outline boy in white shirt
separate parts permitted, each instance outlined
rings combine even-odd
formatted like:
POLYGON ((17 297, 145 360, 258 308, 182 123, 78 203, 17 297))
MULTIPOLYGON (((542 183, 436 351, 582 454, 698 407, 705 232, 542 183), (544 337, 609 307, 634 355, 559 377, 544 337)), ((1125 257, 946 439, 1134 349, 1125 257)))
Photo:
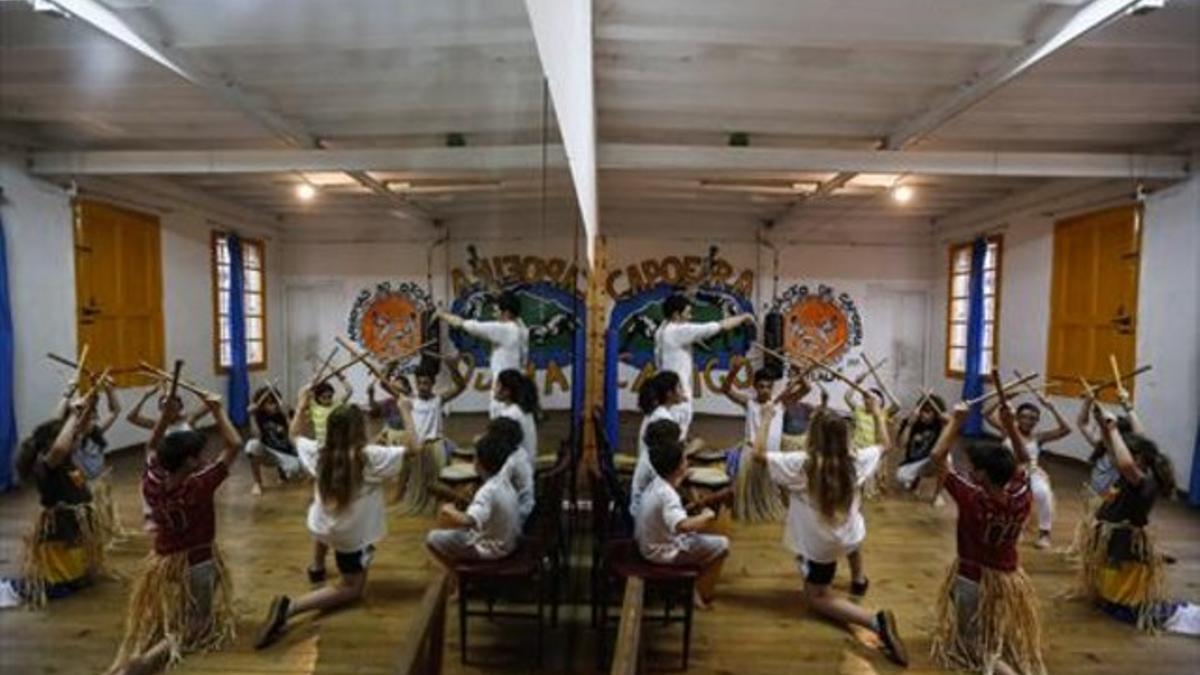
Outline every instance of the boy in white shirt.
POLYGON ((521 306, 520 298, 514 292, 508 291, 501 294, 497 302, 499 313, 499 319, 495 321, 482 321, 463 318, 447 312, 440 312, 438 316, 450 326, 462 330, 472 336, 485 341, 493 346, 488 363, 492 378, 493 397, 500 373, 511 368, 523 372, 528 359, 529 341, 529 329, 520 318, 521 306))
POLYGON ((523 445, 524 433, 520 424, 509 417, 498 417, 489 423, 486 435, 500 437, 507 447, 513 448, 504 461, 500 473, 508 479, 517 495, 520 521, 523 526, 535 508, 534 468, 527 449, 523 445))
POLYGON ((693 395, 692 386, 694 363, 692 349, 694 344, 746 323, 753 323, 754 317, 749 313, 728 317, 718 322, 694 323, 690 321, 692 302, 687 297, 677 294, 667 298, 663 305, 664 322, 657 329, 655 335, 655 366, 659 371, 670 370, 679 376, 683 389, 685 401, 690 408, 693 395))
POLYGON ((707 534, 699 532, 717 517, 708 507, 695 516, 688 516, 677 490, 687 473, 687 462, 683 445, 678 439, 656 434, 649 438, 655 443, 649 447, 650 462, 656 474, 642 495, 640 508, 635 519, 635 537, 641 555, 651 562, 667 565, 694 566, 701 571, 696 584, 694 601, 698 608, 707 609, 729 547, 729 539, 723 535, 707 534))
MULTIPOLYGON (((773 481, 789 490, 789 504, 784 543, 795 555, 805 579, 804 592, 810 607, 817 612, 841 623, 858 625, 874 631, 880 638, 886 655, 902 666, 908 665, 907 651, 897 631, 895 617, 889 609, 874 613, 831 592, 830 586, 836 572, 837 560, 858 550, 867 533, 861 510, 861 488, 879 468, 882 457, 891 447, 879 403, 869 396, 866 404, 876 420, 876 444, 851 452, 851 422, 839 415, 823 411, 810 424, 808 448, 800 452, 767 452, 763 443, 754 447, 754 459, 767 465, 773 481)), ((768 419, 776 413, 773 406, 764 412, 768 419)))
POLYGON ((488 560, 506 557, 516 550, 520 529, 517 496, 508 478, 503 475, 502 469, 506 458, 515 449, 500 435, 487 434, 476 443, 475 469, 486 480, 477 492, 465 512, 448 503, 443 505, 438 518, 446 527, 429 531, 425 545, 437 560, 448 567, 461 560, 488 560))

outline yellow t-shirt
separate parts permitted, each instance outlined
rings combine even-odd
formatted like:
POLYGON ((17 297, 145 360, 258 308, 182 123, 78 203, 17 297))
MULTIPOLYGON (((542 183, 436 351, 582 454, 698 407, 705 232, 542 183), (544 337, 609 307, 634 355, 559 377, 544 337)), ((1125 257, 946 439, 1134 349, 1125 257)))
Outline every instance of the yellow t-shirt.
POLYGON ((861 406, 853 407, 854 432, 851 440, 852 448, 857 449, 876 445, 876 428, 875 419, 871 412, 865 407, 861 406))
POLYGON ((310 416, 313 428, 313 432, 316 440, 319 446, 323 446, 325 442, 328 418, 335 406, 324 406, 314 402, 310 404, 310 416))

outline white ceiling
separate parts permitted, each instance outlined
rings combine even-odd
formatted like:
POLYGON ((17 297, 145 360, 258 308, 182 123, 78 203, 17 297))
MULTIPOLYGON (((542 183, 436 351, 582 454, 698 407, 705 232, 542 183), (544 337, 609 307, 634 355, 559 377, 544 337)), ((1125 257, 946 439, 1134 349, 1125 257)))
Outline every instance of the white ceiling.
MULTIPOLYGON (((874 148, 894 129, 1043 33, 1084 2, 1061 0, 595 0, 595 77, 599 142, 724 145, 733 131, 748 134, 752 147, 874 148)), ((450 133, 462 134, 471 147, 559 142, 552 113, 543 109, 542 71, 523 0, 126 0, 107 3, 132 27, 158 37, 193 68, 234 88, 248 100, 334 147, 439 147, 450 133)), ((1124 19, 1089 34, 931 133, 914 147, 947 150, 1111 152, 1187 152, 1200 139, 1200 0, 1172 0, 1164 10, 1124 19)), ((256 118, 80 21, 34 13, 23 0, 0 0, 0 143, 51 149, 194 149, 287 147, 256 118)), ((735 172, 698 167, 688 171, 602 170, 599 195, 605 219, 721 213, 738 218, 836 223, 889 217, 924 223, 1040 183, 1038 178, 861 175, 818 199, 804 197, 836 172, 735 172), (883 196, 898 179, 918 187, 917 199, 901 207, 883 196)), ((528 170, 453 172, 372 171, 375 180, 409 183, 403 197, 434 218, 453 220, 488 213, 568 212, 573 192, 563 165, 542 171, 534 148, 528 170)), ((341 172, 168 176, 175 183, 273 216, 364 220, 390 217, 395 205, 341 172), (299 205, 291 190, 303 178, 323 187, 317 201, 299 205)))

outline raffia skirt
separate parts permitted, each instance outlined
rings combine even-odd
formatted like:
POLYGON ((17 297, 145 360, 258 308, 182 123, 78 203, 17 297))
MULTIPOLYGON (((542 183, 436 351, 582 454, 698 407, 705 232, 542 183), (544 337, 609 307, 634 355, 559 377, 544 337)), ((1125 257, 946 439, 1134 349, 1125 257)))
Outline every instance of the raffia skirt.
POLYGON ((178 662, 184 654, 218 649, 232 641, 236 632, 232 585, 220 551, 214 542, 210 560, 195 564, 189 563, 187 550, 164 556, 151 551, 143 560, 141 573, 133 587, 125 623, 125 634, 117 655, 117 663, 121 664, 140 655, 164 639, 169 643, 171 664, 178 662))
POLYGON ((936 626, 931 648, 931 657, 940 666, 991 674, 1000 660, 1023 674, 1043 675, 1047 672, 1042 657, 1040 612, 1035 591, 1027 574, 1020 567, 1012 573, 981 567, 981 578, 977 583, 960 576, 957 560, 949 569, 938 600, 936 626))
POLYGON ((437 482, 441 470, 445 464, 444 442, 440 439, 424 442, 421 451, 407 456, 399 476, 396 498, 402 505, 405 512, 410 515, 429 515, 435 512, 438 501, 429 486, 437 482))
POLYGON ((1084 537, 1080 549, 1079 560, 1078 593, 1100 605, 1112 609, 1124 608, 1134 615, 1138 629, 1150 632, 1158 631, 1163 618, 1162 609, 1171 604, 1166 596, 1165 573, 1162 558, 1158 553, 1154 536, 1147 528, 1128 524, 1094 521, 1084 537))
POLYGON ((771 480, 768 468, 765 463, 751 460, 748 449, 743 448, 741 457, 738 463, 735 481, 733 514, 736 519, 746 522, 764 522, 780 520, 786 512, 786 504, 780 489, 771 480))
POLYGON ((75 505, 59 505, 42 509, 31 531, 26 535, 22 569, 29 605, 34 608, 44 607, 48 591, 51 587, 85 583, 91 578, 105 571, 105 552, 113 537, 110 522, 101 517, 93 502, 75 505), (73 521, 72 533, 60 531, 67 522, 73 521))

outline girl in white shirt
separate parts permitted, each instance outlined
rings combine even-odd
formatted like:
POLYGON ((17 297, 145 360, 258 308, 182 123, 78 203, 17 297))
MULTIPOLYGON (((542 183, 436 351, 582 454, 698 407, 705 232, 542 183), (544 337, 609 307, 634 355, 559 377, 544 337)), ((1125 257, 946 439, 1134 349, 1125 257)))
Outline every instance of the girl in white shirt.
POLYGON ((679 426, 679 441, 686 439, 691 419, 691 409, 686 404, 679 377, 673 371, 662 371, 645 381, 638 393, 638 404, 644 415, 638 434, 638 457, 630 488, 630 513, 636 520, 640 506, 642 493, 654 479, 656 474, 649 460, 646 433, 648 428, 655 422, 662 420, 670 420, 679 426))
POLYGON ((520 428, 520 437, 513 439, 517 447, 506 461, 501 473, 511 481, 518 495, 522 522, 529 516, 534 506, 534 480, 536 459, 539 445, 536 419, 539 409, 537 390, 534 382, 518 371, 509 369, 499 374, 498 386, 495 391, 496 398, 490 408, 490 417, 494 420, 505 418, 517 423, 520 428))
MULTIPOLYGON (((874 613, 832 592, 830 587, 839 558, 858 550, 866 534, 865 523, 861 511, 861 488, 874 474, 891 445, 878 402, 869 397, 866 404, 876 418, 876 444, 851 453, 851 422, 840 416, 824 411, 811 422, 806 451, 789 453, 767 452, 761 443, 755 447, 755 460, 766 464, 774 481, 791 492, 784 542, 797 558, 805 578, 804 592, 809 605, 820 614, 842 623, 862 626, 877 632, 888 656, 901 665, 907 665, 907 652, 896 630, 895 616, 888 609, 874 613)), ((768 409, 767 417, 776 414, 774 409, 768 409)))
MULTIPOLYGON (((308 510, 307 525, 314 538, 334 550, 341 579, 337 586, 327 586, 294 599, 284 595, 275 597, 256 641, 256 649, 266 647, 282 635, 290 618, 304 612, 333 609, 353 602, 363 597, 374 545, 386 535, 386 519, 383 487, 385 482, 399 473, 409 448, 418 447, 409 432, 404 446, 368 445, 365 415, 357 406, 345 404, 337 406, 328 416, 326 442, 321 444, 301 434, 312 398, 310 387, 302 388, 290 432, 302 465, 316 479, 313 500, 308 510)), ((410 401, 397 393, 397 403, 407 431, 414 428, 410 401)))
POLYGON ((519 296, 509 291, 500 295, 497 304, 499 312, 499 321, 482 321, 471 319, 465 319, 447 312, 440 312, 438 317, 452 327, 462 330, 472 336, 487 342, 493 347, 488 361, 492 379, 492 391, 495 398, 500 373, 510 369, 523 370, 528 360, 529 346, 529 329, 520 318, 521 310, 521 302, 519 296))

